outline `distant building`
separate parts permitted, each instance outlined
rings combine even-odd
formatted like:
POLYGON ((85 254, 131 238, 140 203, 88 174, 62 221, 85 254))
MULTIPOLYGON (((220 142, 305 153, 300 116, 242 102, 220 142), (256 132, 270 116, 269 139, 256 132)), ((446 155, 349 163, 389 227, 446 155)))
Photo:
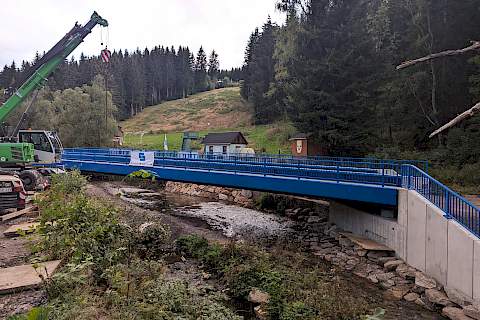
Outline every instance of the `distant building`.
POLYGON ((248 143, 244 136, 241 132, 225 132, 223 133, 210 133, 203 139, 204 149, 205 154, 229 154, 242 153, 248 144, 248 143))
POLYGON ((225 88, 225 84, 223 80, 218 80, 215 84, 215 89, 225 88))
POLYGON ((325 150, 321 146, 314 142, 311 138, 311 134, 298 133, 300 134, 295 135, 290 139, 291 143, 291 149, 292 155, 297 156, 312 156, 325 155, 325 150))

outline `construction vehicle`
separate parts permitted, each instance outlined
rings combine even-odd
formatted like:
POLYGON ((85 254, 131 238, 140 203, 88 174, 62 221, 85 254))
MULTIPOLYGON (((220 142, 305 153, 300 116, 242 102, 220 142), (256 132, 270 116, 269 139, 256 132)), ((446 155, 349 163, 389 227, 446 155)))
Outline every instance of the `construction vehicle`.
MULTIPOLYGON (((43 182, 42 177, 51 173, 52 170, 33 167, 34 163, 41 164, 55 163, 60 160, 63 149, 62 144, 56 132, 40 130, 19 130, 22 124, 33 101, 32 101, 18 124, 12 132, 3 134, 0 138, 0 185, 3 185, 5 174, 18 175, 22 181, 26 190, 34 190, 43 182)), ((104 27, 108 27, 108 22, 95 12, 84 26, 77 24, 33 66, 25 81, 17 90, 8 90, 13 93, 0 108, 0 123, 4 122, 11 112, 18 108, 26 98, 45 84, 48 78, 81 43, 97 24, 104 27)), ((10 190, 10 188, 0 188, 0 192, 10 190)))

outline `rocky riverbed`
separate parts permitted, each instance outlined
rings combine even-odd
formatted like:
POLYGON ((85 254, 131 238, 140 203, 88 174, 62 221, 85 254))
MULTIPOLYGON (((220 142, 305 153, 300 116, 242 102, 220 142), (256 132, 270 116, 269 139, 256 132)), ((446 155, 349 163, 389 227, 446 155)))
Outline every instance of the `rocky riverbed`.
POLYGON ((365 295, 382 296, 383 306, 387 311, 386 319, 443 319, 441 312, 444 307, 452 308, 456 305, 450 301, 437 284, 433 285, 432 280, 406 265, 388 252, 378 252, 363 250, 339 234, 338 230, 328 224, 328 208, 287 208, 282 216, 271 213, 267 213, 220 201, 212 201, 203 197, 195 197, 131 187, 116 183, 101 183, 95 187, 104 191, 112 197, 118 198, 132 206, 141 208, 149 213, 148 221, 157 215, 164 223, 167 217, 173 217, 183 224, 193 226, 192 232, 197 233, 200 229, 205 235, 205 229, 218 235, 217 240, 228 239, 254 242, 265 246, 282 245, 304 251, 306 255, 313 254, 312 259, 320 259, 331 265, 340 276, 348 277, 353 285, 362 287, 365 295))

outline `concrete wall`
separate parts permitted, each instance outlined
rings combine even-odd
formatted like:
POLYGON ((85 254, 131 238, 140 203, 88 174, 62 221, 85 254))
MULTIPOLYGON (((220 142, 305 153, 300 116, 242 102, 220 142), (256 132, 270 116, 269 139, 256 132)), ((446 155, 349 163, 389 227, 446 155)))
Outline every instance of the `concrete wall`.
POLYGON ((405 227, 399 224, 397 220, 389 219, 367 213, 360 210, 354 209, 344 204, 337 202, 330 202, 330 222, 335 224, 342 229, 356 234, 361 235, 386 245, 392 249, 404 260, 406 256, 406 231, 405 227))
POLYGON ((341 228, 377 241, 390 247, 404 260, 410 265, 424 272, 434 278, 448 289, 461 294, 467 300, 475 300, 480 301, 480 240, 455 221, 445 218, 443 212, 415 191, 409 190, 399 190, 398 219, 387 219, 354 209, 339 203, 332 203, 330 210, 330 220, 341 228))

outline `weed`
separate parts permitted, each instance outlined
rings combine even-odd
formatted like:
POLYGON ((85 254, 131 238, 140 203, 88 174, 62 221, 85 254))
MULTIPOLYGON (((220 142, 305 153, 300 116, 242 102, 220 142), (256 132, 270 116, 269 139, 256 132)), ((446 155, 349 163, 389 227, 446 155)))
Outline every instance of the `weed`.
POLYGON ((27 313, 23 315, 17 315, 9 317, 8 320, 49 320, 49 317, 50 309, 45 307, 37 307, 32 309, 27 313))
POLYGON ((344 291, 341 284, 332 282, 329 274, 317 265, 307 266, 302 258, 294 256, 285 256, 277 252, 273 255, 252 246, 231 244, 225 247, 221 247, 217 245, 209 245, 206 240, 197 236, 185 236, 177 240, 177 247, 179 251, 202 262, 206 268, 228 287, 231 296, 236 299, 246 300, 252 288, 257 288, 271 295, 267 307, 270 319, 292 320, 299 319, 359 319, 361 315, 368 312, 368 303, 360 297, 355 297, 349 292, 344 291))

